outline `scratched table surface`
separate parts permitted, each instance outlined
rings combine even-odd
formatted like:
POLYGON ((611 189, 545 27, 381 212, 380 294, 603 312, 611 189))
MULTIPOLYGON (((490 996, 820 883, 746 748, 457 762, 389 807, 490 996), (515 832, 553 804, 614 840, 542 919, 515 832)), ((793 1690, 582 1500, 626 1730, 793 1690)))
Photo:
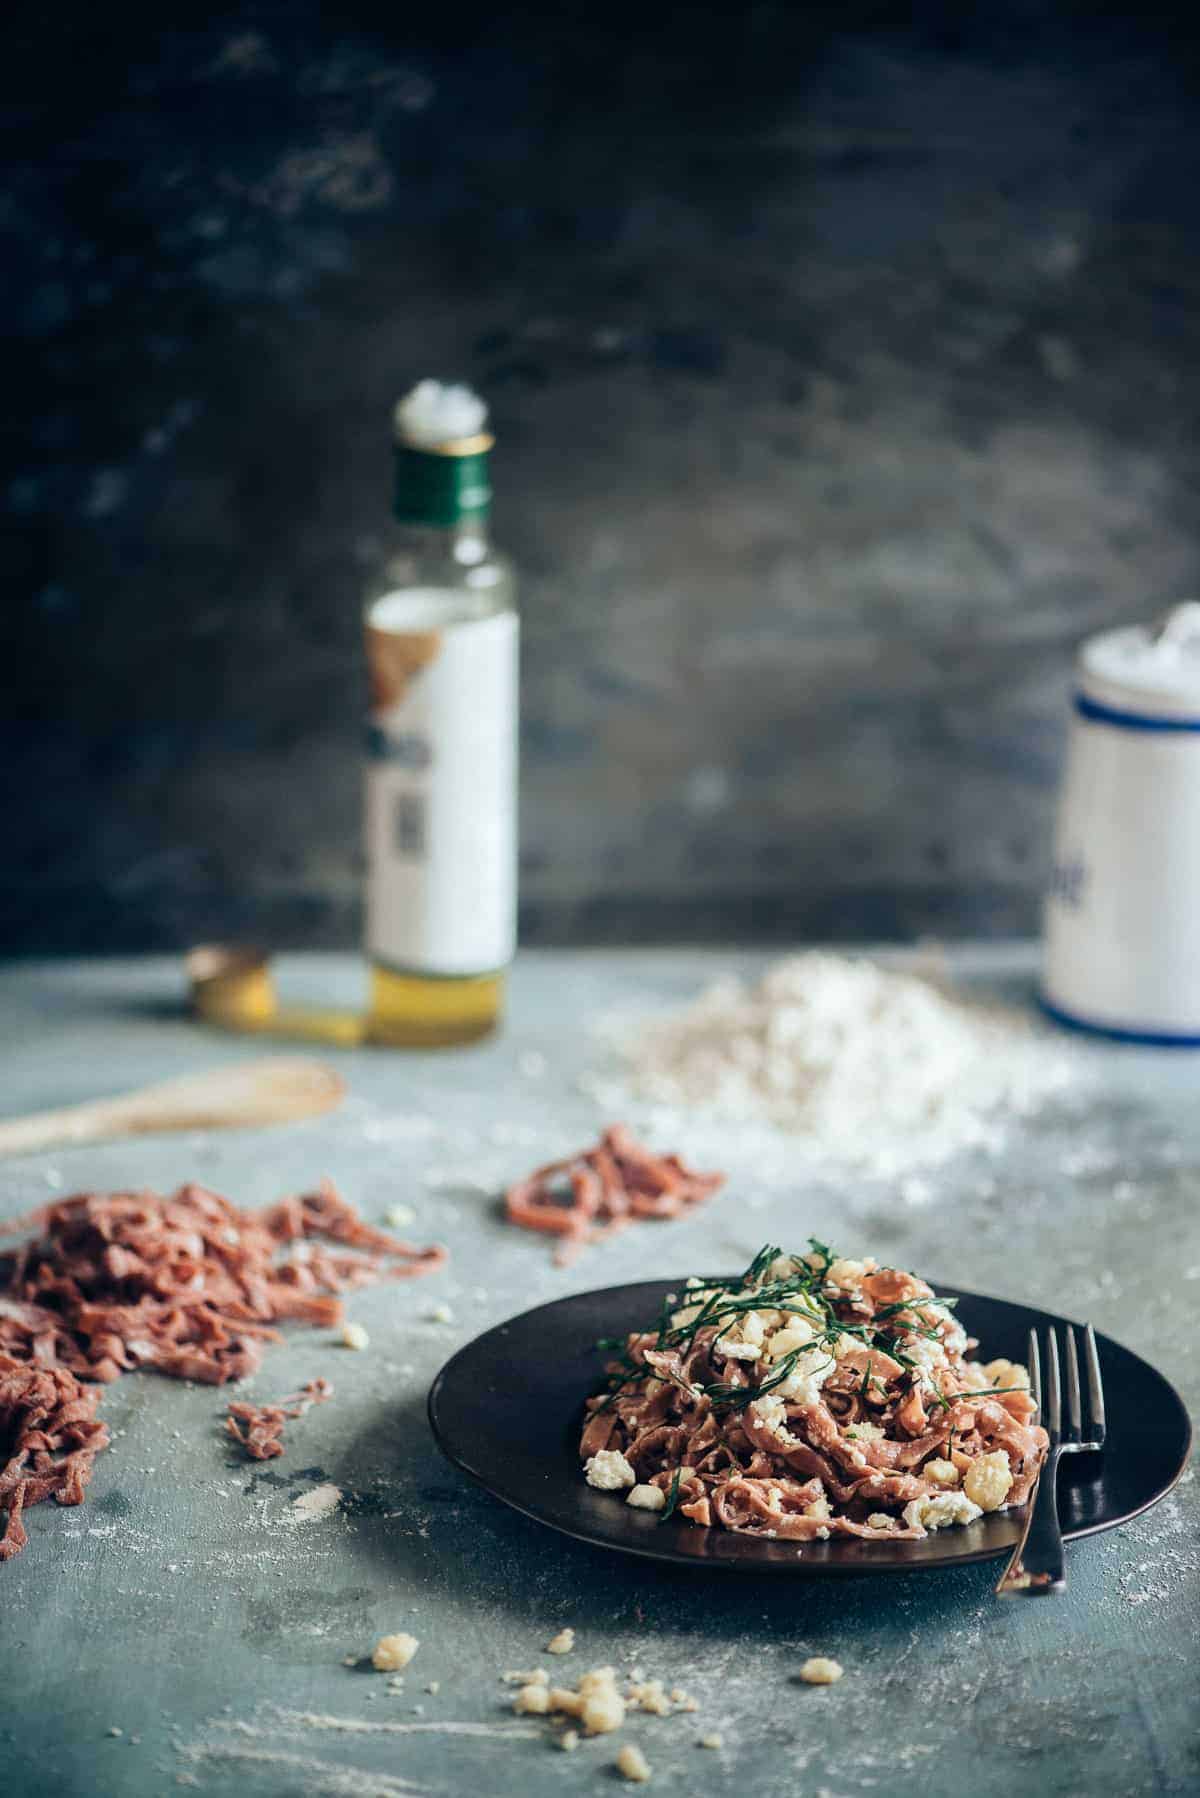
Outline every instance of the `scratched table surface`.
MULTIPOLYGON (((644 1748, 657 1789, 711 1798, 735 1789, 837 1798, 914 1786, 925 1794, 1147 1794, 1197 1790, 1196 1630, 1200 1609, 1200 1507, 1190 1475, 1163 1504, 1123 1529, 1069 1548, 1070 1589, 1062 1599, 1000 1605, 991 1596, 997 1565, 845 1581, 719 1577, 627 1560, 560 1539, 489 1499, 441 1460, 424 1421, 429 1381, 454 1347, 509 1314, 576 1289, 746 1261, 766 1237, 790 1245, 812 1233, 958 1284, 1083 1315, 1169 1372, 1193 1410, 1200 1390, 1200 1058, 1082 1046, 1083 1082, 987 1158, 974 1153, 937 1171, 913 1204, 874 1180, 817 1176, 765 1184, 740 1133, 729 1135, 726 1191, 689 1220, 628 1231, 561 1271, 544 1241, 503 1223, 496 1196, 503 1182, 549 1154, 590 1140, 604 1117, 579 1080, 599 1054, 584 1022, 616 1005, 679 1004, 717 971, 755 969, 757 957, 694 951, 535 954, 519 962, 505 1030, 485 1045, 443 1054, 335 1053, 350 1092, 338 1114, 285 1130, 161 1137, 0 1163, 0 1216, 73 1190, 202 1181, 252 1207, 329 1174, 370 1220, 403 1203, 416 1213, 408 1235, 449 1245, 446 1273, 352 1295, 347 1311, 370 1331, 369 1349, 351 1353, 327 1331, 292 1330, 248 1386, 253 1396, 276 1396, 321 1373, 337 1395, 291 1427, 286 1456, 262 1468, 239 1459, 219 1431, 226 1394, 143 1375, 106 1390, 102 1409, 115 1434, 81 1509, 34 1509, 27 1551, 0 1571, 4 1648, 0 1703, 0 1791, 13 1794, 339 1794, 578 1793, 616 1789, 613 1736, 561 1753, 543 1721, 513 1717, 499 1674, 546 1663, 548 1637, 570 1623, 579 1643, 562 1674, 608 1663, 684 1686, 700 1701, 696 1715, 634 1716, 622 1735, 644 1748), (358 1661, 381 1634, 403 1629, 422 1644, 400 1691, 358 1661), (828 1690, 796 1682, 810 1654, 836 1655, 846 1677, 828 1690), (334 1512, 300 1524, 292 1501, 328 1482, 342 1493, 334 1512)), ((263 1051, 187 1021, 177 966, 159 959, 15 966, 0 976, 7 1112, 57 1104, 263 1051)), ((1033 957, 1021 947, 953 953, 964 979, 1028 1003, 1033 957)), ((307 997, 354 998, 360 977, 350 957, 285 962, 282 979, 307 997)))

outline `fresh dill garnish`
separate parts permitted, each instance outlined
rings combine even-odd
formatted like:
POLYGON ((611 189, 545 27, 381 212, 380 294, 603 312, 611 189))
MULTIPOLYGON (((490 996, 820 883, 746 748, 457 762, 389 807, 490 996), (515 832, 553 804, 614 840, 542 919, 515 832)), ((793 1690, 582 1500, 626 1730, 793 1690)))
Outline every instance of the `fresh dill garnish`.
POLYGON ((659 1517, 660 1524, 666 1522, 673 1514, 677 1504, 682 1471, 682 1466, 676 1468, 671 1485, 669 1489, 667 1501, 659 1517))
POLYGON ((752 1403, 769 1394, 788 1379, 801 1356, 811 1351, 817 1344, 811 1341, 781 1357, 768 1376, 759 1383, 740 1386, 719 1382, 699 1388, 704 1396, 710 1399, 714 1407, 719 1406, 736 1411, 744 1410, 752 1403))
POLYGON ((775 1261, 781 1257, 783 1252, 779 1247, 767 1244, 758 1253, 740 1277, 738 1283, 742 1287, 757 1285, 761 1277, 775 1261))
POLYGON ((820 1272, 821 1283, 823 1284, 835 1259, 834 1255, 829 1247, 814 1237, 809 1237, 810 1250, 821 1259, 822 1265, 820 1272))

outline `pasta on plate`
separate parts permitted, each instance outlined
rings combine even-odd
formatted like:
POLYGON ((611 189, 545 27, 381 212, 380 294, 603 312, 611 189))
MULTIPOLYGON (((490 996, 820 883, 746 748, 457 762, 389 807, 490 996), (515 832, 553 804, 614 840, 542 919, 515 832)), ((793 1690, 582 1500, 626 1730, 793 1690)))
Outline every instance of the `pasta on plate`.
POLYGON ((837 1256, 813 1239, 807 1252, 796 1256, 766 1245, 742 1275, 727 1280, 691 1278, 682 1293, 669 1294, 653 1327, 601 1345, 614 1351, 605 1391, 589 1399, 579 1451, 588 1483, 665 1518, 677 1512, 695 1524, 802 1542, 844 1536, 873 1541, 910 1540, 1026 1501, 1048 1450, 1025 1369, 1003 1359, 982 1364, 948 1300, 910 1272, 837 1256))

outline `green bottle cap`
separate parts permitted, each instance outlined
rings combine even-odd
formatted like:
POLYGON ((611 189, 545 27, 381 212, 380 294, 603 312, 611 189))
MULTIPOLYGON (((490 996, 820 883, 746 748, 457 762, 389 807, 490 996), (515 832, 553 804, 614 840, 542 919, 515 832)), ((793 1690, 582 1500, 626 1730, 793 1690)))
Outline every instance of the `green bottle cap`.
POLYGON ((418 447, 399 439, 394 446, 393 512, 399 522, 447 527, 469 519, 487 517, 491 498, 488 458, 494 439, 486 432, 467 438, 449 441, 434 448, 418 447))

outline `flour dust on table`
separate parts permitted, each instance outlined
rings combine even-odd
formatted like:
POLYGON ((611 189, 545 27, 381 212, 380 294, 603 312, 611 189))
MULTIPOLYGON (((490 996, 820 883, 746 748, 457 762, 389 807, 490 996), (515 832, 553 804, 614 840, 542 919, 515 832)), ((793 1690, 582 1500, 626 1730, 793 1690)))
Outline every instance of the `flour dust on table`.
MULTIPOLYGON (((808 1162, 889 1179, 943 1164, 964 1150, 998 1151, 1013 1121, 1036 1114, 1078 1081, 1078 1058, 1019 1011, 976 1000, 931 977, 888 968, 868 959, 815 951, 780 960, 753 987, 731 977, 716 981, 683 1011, 664 1015, 613 1015, 600 1020, 596 1033, 618 1059, 618 1067, 585 1077, 586 1089, 608 1109, 632 1108, 638 1121, 677 1135, 685 1127, 698 1153, 695 1125, 710 1121, 728 1139, 729 1127, 789 1134, 790 1168, 808 1162)), ((919 1181, 902 1195, 917 1203, 924 1195, 919 1181)))

